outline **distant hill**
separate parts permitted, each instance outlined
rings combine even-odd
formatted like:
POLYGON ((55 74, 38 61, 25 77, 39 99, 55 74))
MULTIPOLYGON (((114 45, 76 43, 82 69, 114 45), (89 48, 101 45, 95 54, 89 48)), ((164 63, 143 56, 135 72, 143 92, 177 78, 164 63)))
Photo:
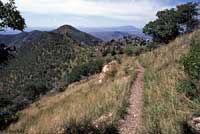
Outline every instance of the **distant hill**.
POLYGON ((86 33, 82 32, 77 29, 73 27, 68 25, 64 25, 55 30, 51 31, 40 31, 36 30, 28 32, 22 32, 17 34, 13 34, 3 35, 5 34, 0 35, 0 43, 4 43, 8 45, 13 46, 13 45, 17 47, 18 48, 22 47, 25 44, 29 44, 40 39, 43 34, 49 34, 53 33, 63 35, 70 38, 78 43, 82 45, 94 45, 99 44, 97 43, 102 41, 93 36, 86 33))
POLYGON ((94 45, 99 44, 97 43, 101 42, 101 40, 87 33, 81 31, 69 25, 64 25, 62 26, 57 29, 52 31, 52 32, 64 35, 66 35, 81 44, 94 45))
MULTIPOLYGON (((55 28, 48 27, 50 28, 38 27, 27 27, 29 28, 25 28, 24 31, 25 32, 40 31, 51 31, 55 28)), ((21 31, 17 30, 13 30, 9 28, 8 28, 4 31, 0 31, 0 35, 12 35, 21 33, 21 31)))
POLYGON ((119 39, 125 36, 131 35, 135 37, 139 37, 141 38, 148 39, 149 37, 145 35, 142 31, 142 30, 139 29, 135 27, 131 26, 123 26, 119 27, 111 27, 89 28, 81 28, 79 29, 90 34, 105 41, 109 41, 113 39, 119 39))
POLYGON ((40 41, 38 40, 43 36, 41 35, 48 34, 48 32, 37 31, 33 31, 31 32, 23 32, 18 34, 12 35, 0 35, 0 43, 4 43, 10 46, 17 46, 15 47, 19 48, 25 45, 26 44, 32 43, 34 41, 38 41, 36 40, 40 41))

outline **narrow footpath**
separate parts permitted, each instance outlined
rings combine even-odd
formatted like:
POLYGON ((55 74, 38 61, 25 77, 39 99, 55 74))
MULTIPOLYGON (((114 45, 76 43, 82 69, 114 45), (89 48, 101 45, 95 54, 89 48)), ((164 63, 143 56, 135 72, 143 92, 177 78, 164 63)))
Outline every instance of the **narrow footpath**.
POLYGON ((131 95, 129 99, 129 104, 130 104, 127 112, 128 112, 124 119, 120 121, 119 128, 120 134, 136 134, 138 129, 141 124, 141 120, 143 104, 143 88, 144 84, 143 80, 144 74, 144 69, 141 64, 137 61, 137 70, 138 72, 137 77, 134 83, 131 91, 131 95))

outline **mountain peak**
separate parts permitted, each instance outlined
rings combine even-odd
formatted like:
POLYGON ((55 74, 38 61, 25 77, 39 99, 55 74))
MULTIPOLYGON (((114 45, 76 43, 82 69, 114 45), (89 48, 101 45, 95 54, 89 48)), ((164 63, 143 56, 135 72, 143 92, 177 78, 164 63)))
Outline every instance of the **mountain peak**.
POLYGON ((62 26, 61 26, 55 30, 53 30, 53 32, 61 34, 66 34, 70 32, 71 33, 73 31, 78 31, 78 30, 70 25, 64 25, 62 26))
POLYGON ((99 44, 97 43, 102 41, 101 40, 87 33, 81 31, 77 29, 70 25, 64 25, 62 26, 61 26, 55 30, 54 30, 51 32, 57 33, 62 35, 67 36, 71 38, 81 44, 94 45, 99 44))

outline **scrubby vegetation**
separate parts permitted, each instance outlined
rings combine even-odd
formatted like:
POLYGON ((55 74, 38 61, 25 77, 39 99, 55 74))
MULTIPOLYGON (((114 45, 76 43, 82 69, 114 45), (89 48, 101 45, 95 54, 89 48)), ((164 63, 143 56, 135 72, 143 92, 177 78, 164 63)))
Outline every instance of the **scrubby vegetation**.
POLYGON ((30 44, 28 44, 19 49, 16 54, 14 59, 12 59, 8 65, 3 67, 0 71, 1 76, 0 79, 0 99, 5 100, 0 102, 1 107, 0 108, 1 120, 3 120, 5 115, 10 115, 10 117, 13 117, 13 113, 31 103, 36 99, 50 91, 62 91, 63 87, 82 78, 82 76, 88 76, 100 71, 104 61, 101 62, 94 57, 92 48, 88 47, 84 47, 80 46, 69 38, 58 34, 53 33, 43 32, 37 38, 37 39, 30 44))
POLYGON ((104 63, 105 63, 103 59, 97 59, 95 60, 91 60, 85 63, 81 64, 78 65, 73 68, 72 69, 70 73, 69 73, 67 78, 66 79, 67 83, 69 83, 69 84, 80 80, 84 78, 84 77, 88 77, 92 75, 93 74, 102 72, 101 71, 104 63))
POLYGON ((150 50, 152 47, 153 49, 153 44, 159 45, 158 44, 148 41, 145 40, 141 38, 129 36, 125 36, 124 38, 116 40, 112 40, 108 42, 102 44, 101 46, 97 47, 102 54, 102 56, 113 56, 125 54, 129 56, 138 55, 142 53, 143 52, 150 50))

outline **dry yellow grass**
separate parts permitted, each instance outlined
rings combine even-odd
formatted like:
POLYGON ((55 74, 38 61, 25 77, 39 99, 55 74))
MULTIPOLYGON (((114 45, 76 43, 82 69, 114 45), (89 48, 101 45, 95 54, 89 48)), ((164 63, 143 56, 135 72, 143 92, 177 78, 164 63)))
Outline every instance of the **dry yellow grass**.
POLYGON ((187 114, 200 108, 200 104, 193 102, 188 99, 182 94, 177 91, 177 88, 180 80, 182 80, 186 77, 183 68, 179 62, 181 57, 188 51, 189 45, 192 37, 200 37, 200 31, 197 31, 189 35, 186 35, 177 39, 169 44, 151 52, 148 52, 138 57, 139 61, 142 63, 146 70, 144 81, 145 81, 144 98, 145 98, 144 117, 144 125, 145 127, 141 129, 141 133, 148 134, 182 134, 184 129, 182 124, 186 119, 187 114))
POLYGON ((130 86, 135 75, 134 58, 122 57, 122 63, 117 65, 117 71, 114 79, 107 78, 101 85, 98 81, 99 79, 99 75, 92 76, 89 80, 73 84, 68 87, 65 91, 54 96, 47 96, 42 98, 38 101, 34 103, 26 109, 19 112, 18 111, 19 119, 17 123, 11 125, 6 131, 2 133, 12 133, 19 134, 17 133, 38 134, 51 134, 63 132, 64 127, 73 124, 78 125, 86 123, 89 123, 93 125, 98 128, 104 125, 104 127, 115 124, 121 117, 126 107, 130 89, 130 86), (126 69, 128 65, 130 68, 126 69))

